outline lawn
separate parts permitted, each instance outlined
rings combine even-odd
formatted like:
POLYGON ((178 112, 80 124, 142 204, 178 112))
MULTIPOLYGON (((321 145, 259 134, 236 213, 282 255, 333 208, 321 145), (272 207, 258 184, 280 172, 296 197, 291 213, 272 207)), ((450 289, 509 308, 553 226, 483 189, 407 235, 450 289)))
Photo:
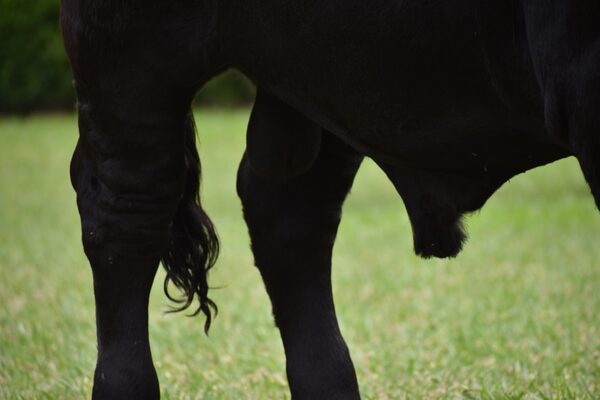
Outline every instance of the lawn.
MULTIPOLYGON (((412 252, 412 237, 403 204, 386 178, 370 161, 364 163, 346 207, 334 254, 334 290, 340 322, 354 359, 363 397, 367 399, 551 399, 600 398, 600 218, 574 159, 569 159, 513 179, 490 200, 484 209, 466 220, 471 240, 457 260, 419 260, 412 252)), ((24 119, 0 119, 0 399, 79 399, 90 395, 95 356, 95 328, 91 275, 80 244, 78 215, 68 177, 68 162, 77 137, 74 116, 41 116, 24 119)), ((150 304, 150 331, 153 354, 164 399, 288 399, 282 346, 271 318, 268 300, 249 250, 248 237, 235 191, 235 171, 243 149, 247 110, 199 112, 197 118, 204 172, 203 198, 222 240, 222 255, 211 277, 212 295, 221 309, 208 338, 202 334, 203 319, 163 313, 169 305, 162 293, 162 270, 156 280, 150 304)))

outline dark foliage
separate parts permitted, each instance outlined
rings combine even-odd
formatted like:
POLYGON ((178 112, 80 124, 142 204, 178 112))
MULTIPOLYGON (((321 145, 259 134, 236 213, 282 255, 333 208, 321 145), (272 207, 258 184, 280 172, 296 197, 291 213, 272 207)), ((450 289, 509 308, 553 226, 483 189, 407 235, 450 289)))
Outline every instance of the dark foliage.
POLYGON ((27 112, 37 109, 55 109, 72 107, 74 103, 70 69, 61 41, 58 20, 59 13, 58 2, 54 0, 38 0, 31 2, 8 0, 0 0, 0 61, 0 112, 27 112))

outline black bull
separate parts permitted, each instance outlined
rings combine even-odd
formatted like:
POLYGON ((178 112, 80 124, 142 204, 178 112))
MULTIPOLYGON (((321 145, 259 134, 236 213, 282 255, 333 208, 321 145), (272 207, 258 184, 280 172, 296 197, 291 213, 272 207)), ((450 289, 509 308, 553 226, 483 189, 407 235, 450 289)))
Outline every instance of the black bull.
POLYGON ((286 352, 288 377, 293 398, 324 399, 359 397, 354 369, 337 324, 331 290, 331 253, 344 201, 363 156, 372 157, 395 185, 407 208, 413 228, 415 252, 423 256, 449 257, 459 253, 464 237, 461 215, 479 209, 494 191, 514 175, 569 155, 576 156, 598 204, 600 193, 600 2, 557 0, 369 0, 320 1, 272 0, 104 0, 62 0, 62 26, 65 44, 73 66, 78 102, 80 137, 70 170, 81 216, 84 248, 93 269, 99 345, 93 395, 98 399, 158 399, 159 391, 148 342, 147 317, 148 294, 160 259, 165 266, 169 280, 185 293, 182 309, 197 299, 209 325, 214 305, 207 296, 206 272, 214 263, 219 248, 211 222, 202 209, 198 197, 200 170, 190 103, 197 90, 212 77, 229 67, 240 70, 257 84, 258 92, 248 129, 247 150, 239 168, 238 187, 256 261, 269 293, 286 352))

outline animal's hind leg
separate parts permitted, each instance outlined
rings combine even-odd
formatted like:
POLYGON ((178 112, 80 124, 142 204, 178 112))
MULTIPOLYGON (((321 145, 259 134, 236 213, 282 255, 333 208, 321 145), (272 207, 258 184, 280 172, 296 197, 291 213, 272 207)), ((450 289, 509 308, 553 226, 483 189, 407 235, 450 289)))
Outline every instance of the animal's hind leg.
POLYGON ((248 225, 256 264, 260 271, 272 303, 275 320, 281 334, 287 359, 287 373, 293 399, 357 399, 359 395, 354 369, 336 320, 331 283, 331 257, 344 199, 349 191, 362 158, 333 135, 324 133, 318 158, 309 170, 301 176, 281 182, 261 177, 254 172, 246 155, 242 161, 238 175, 238 192, 242 200, 245 218, 248 225))
POLYGON ((93 397, 97 399, 157 399, 159 395, 158 383, 151 357, 148 336, 147 309, 150 290, 160 259, 164 261, 169 279, 186 293, 182 306, 186 306, 197 296, 200 301, 200 310, 209 316, 212 303, 207 298, 206 270, 213 264, 217 247, 212 225, 200 207, 198 198, 199 168, 190 104, 198 85, 209 78, 219 64, 217 50, 208 49, 213 29, 201 33, 197 28, 214 16, 204 2, 157 2, 142 6, 140 2, 96 2, 62 1, 61 24, 66 48, 73 66, 79 107, 80 136, 71 171, 81 219, 84 249, 93 270, 96 305, 98 357, 94 380, 93 397))
MULTIPOLYGON (((170 100, 165 98, 137 98, 139 93, 112 99, 106 104, 97 92, 78 88, 80 136, 71 167, 71 175, 80 214, 84 249, 93 271, 97 329, 98 357, 94 380, 93 399, 159 399, 158 382, 152 361, 148 337, 148 298, 159 261, 164 258, 170 262, 169 275, 191 292, 206 295, 201 251, 209 251, 210 247, 194 250, 196 235, 202 236, 203 226, 196 226, 200 211, 193 200, 198 184, 193 155, 195 151, 192 120, 187 108, 172 108, 170 100), (185 216, 189 221, 180 221, 185 216)), ((147 90, 155 89, 149 84, 147 90)))
POLYGON ((93 399, 157 399, 159 395, 158 382, 151 358, 148 336, 148 298, 158 264, 170 247, 172 222, 183 193, 185 174, 185 161, 182 143, 186 118, 158 121, 152 126, 138 125, 137 116, 132 116, 129 122, 116 121, 109 117, 99 118, 92 104, 81 104, 79 112, 81 136, 73 159, 71 172, 81 218, 84 249, 93 271, 98 343, 98 357, 94 380, 93 399))

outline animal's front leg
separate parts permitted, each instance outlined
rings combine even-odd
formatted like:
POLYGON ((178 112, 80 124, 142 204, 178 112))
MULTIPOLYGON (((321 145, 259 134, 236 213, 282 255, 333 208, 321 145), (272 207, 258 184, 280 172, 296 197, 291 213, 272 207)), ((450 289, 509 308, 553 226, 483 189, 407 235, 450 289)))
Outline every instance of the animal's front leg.
POLYGON ((243 158, 238 177, 238 191, 243 203, 245 219, 248 225, 256 264, 260 271, 272 303, 275 320, 281 334, 287 359, 287 373, 293 399, 358 399, 359 395, 355 372, 347 347, 341 335, 336 318, 331 285, 331 253, 341 215, 342 204, 350 188, 362 158, 329 133, 323 135, 323 140, 318 158, 309 171, 302 176, 282 182, 272 181, 259 177, 252 169, 247 157, 243 158))

